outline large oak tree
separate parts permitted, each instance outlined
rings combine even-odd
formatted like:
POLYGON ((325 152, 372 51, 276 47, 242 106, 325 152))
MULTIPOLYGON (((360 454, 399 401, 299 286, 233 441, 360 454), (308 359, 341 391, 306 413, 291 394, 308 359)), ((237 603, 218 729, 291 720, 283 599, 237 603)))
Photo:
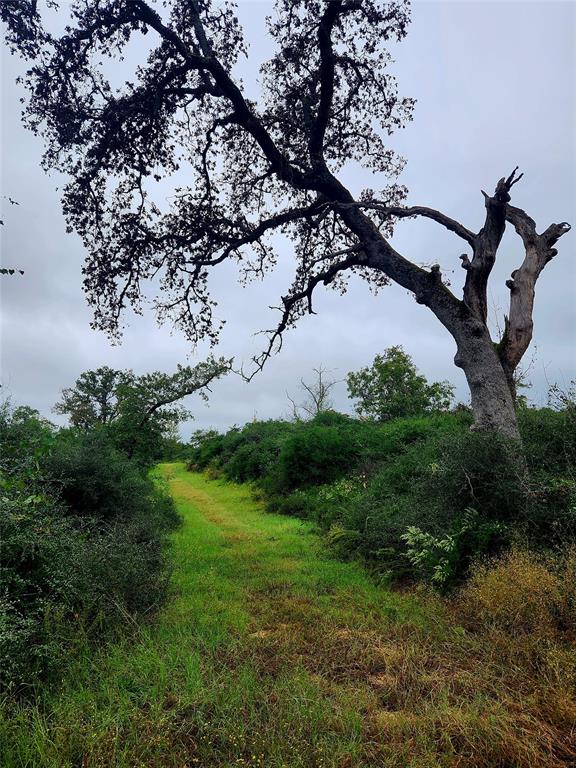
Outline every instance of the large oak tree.
POLYGON ((521 177, 516 170, 498 181, 492 194, 484 193, 485 221, 478 233, 431 207, 403 205, 407 191, 394 181, 403 163, 387 145, 384 138, 411 118, 412 100, 398 96, 386 44, 404 38, 410 12, 406 0, 277 0, 269 28, 277 51, 262 69, 260 102, 248 99, 234 70, 238 57, 246 52, 241 29, 230 4, 205 0, 170 0, 157 8, 141 0, 73 0, 58 11, 69 15, 69 27, 54 35, 34 0, 2 0, 2 13, 13 49, 29 60, 27 123, 46 138, 45 164, 70 175, 62 200, 69 227, 81 234, 86 248, 85 289, 95 311, 95 325, 114 335, 127 304, 139 308, 146 281, 154 281, 160 319, 170 317, 193 342, 206 337, 216 342, 219 329, 209 282, 211 272, 222 263, 236 261, 242 278, 259 277, 275 264, 274 233, 289 236, 298 262, 293 281, 281 300, 279 320, 255 366, 260 367, 281 343, 283 332, 312 308, 313 293, 320 284, 343 289, 350 273, 357 272, 378 289, 392 280, 412 292, 450 332, 457 346, 455 364, 464 370, 471 392, 476 428, 493 428, 513 437, 518 436, 514 407, 514 371, 531 341, 535 281, 556 252, 555 243, 570 228, 567 223, 553 224, 539 232, 533 218, 511 203, 511 190, 521 177), (464 288, 461 299, 448 288, 438 265, 425 270, 392 247, 390 239, 395 221, 408 217, 428 217, 463 241, 464 288), (526 254, 509 279, 510 304, 502 337, 495 344, 487 326, 487 285, 507 223, 517 230, 526 254), (136 36, 148 35, 150 53, 120 89, 111 84, 112 60, 121 58, 136 36), (356 197, 338 178, 343 165, 353 161, 390 182, 378 193, 368 189, 356 197), (168 206, 161 204, 154 184, 172 178, 175 186, 168 206))

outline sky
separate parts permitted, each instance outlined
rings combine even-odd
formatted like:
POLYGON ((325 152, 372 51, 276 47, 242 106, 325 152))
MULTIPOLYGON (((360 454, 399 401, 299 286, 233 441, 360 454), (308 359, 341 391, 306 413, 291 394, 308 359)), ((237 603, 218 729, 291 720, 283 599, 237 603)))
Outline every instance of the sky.
MULTIPOLYGON (((576 222, 576 4, 571 2, 414 2, 409 36, 393 51, 400 92, 418 99, 413 122, 388 141, 408 162, 400 179, 410 190, 408 202, 437 208, 477 231, 482 225, 484 210, 481 188, 491 193, 498 179, 518 165, 526 175, 513 190, 513 203, 529 212, 541 231, 553 222, 576 222)), ((71 386, 82 371, 105 365, 142 372, 175 370, 177 364, 193 364, 205 358, 210 350, 201 345, 195 351, 179 332, 157 325, 152 311, 128 319, 121 344, 114 346, 104 334, 90 329, 91 314, 82 291, 83 248, 78 236, 66 233, 57 190, 65 180, 40 170, 42 143, 20 124, 22 90, 14 81, 23 66, 3 48, 1 57, 0 192, 20 202, 16 207, 2 199, 0 242, 2 266, 23 268, 24 276, 0 277, 1 307, 0 351, 2 392, 16 404, 28 404, 56 423, 64 421, 51 410, 63 387, 71 386)), ((233 374, 215 384, 207 406, 197 396, 186 399, 195 419, 180 430, 186 439, 193 429, 224 428, 251 420, 289 416, 287 392, 298 401, 300 379, 311 381, 313 368, 323 365, 337 381, 332 404, 342 412, 352 411, 344 381, 346 373, 370 364, 376 354, 393 345, 402 345, 429 380, 450 380, 461 402, 469 399, 464 375, 453 365, 454 341, 426 307, 418 305, 406 291, 393 284, 374 297, 363 280, 353 280, 345 297, 329 290, 315 294, 315 315, 307 316, 285 336, 283 348, 249 384, 233 374)), ((561 238, 558 255, 546 268, 537 285, 533 343, 524 360, 531 365, 529 398, 536 404, 544 404, 549 383, 565 386, 576 377, 576 230, 561 238)), ((263 282, 242 289, 231 270, 221 272, 215 284, 220 316, 228 321, 216 353, 234 357, 238 366, 263 348, 264 338, 256 332, 273 326, 276 317, 270 309, 286 291, 294 264, 288 243, 284 244, 278 269, 263 282)), ((439 263, 459 296, 464 275, 458 257, 463 252, 462 241, 431 221, 408 220, 399 224, 392 244, 417 264, 439 263)), ((251 47, 248 60, 240 71, 251 96, 257 93, 258 65, 272 49, 265 32, 264 17, 272 11, 271 3, 240 0, 238 12, 251 47)), ((506 232, 491 280, 491 328, 501 327, 508 297, 505 281, 522 260, 522 245, 513 232, 506 232)), ((378 181, 366 172, 349 168, 341 177, 353 188, 378 187, 378 181)))

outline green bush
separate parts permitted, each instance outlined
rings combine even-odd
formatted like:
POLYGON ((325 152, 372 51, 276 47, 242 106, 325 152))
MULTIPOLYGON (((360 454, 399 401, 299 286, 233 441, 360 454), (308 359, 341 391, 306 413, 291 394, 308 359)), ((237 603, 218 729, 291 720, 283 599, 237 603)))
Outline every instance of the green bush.
POLYGON ((539 478, 545 476, 566 476, 573 473, 576 466, 576 409, 570 408, 560 411, 555 411, 549 408, 536 409, 532 408, 520 409, 518 416, 519 425, 532 478, 539 478))
POLYGON ((285 439, 294 429, 294 425, 288 422, 276 420, 261 422, 252 422, 247 424, 240 430, 232 430, 224 436, 220 463, 226 475, 232 479, 239 482, 257 480, 266 476, 273 470, 285 439))
POLYGON ((331 482, 347 473, 357 462, 360 452, 358 444, 335 426, 327 426, 305 425, 286 438, 283 443, 278 456, 278 460, 272 480, 272 488, 277 492, 284 492, 299 488, 331 482))
POLYGON ((63 660, 64 642, 57 636, 63 634, 63 621, 70 619, 91 585, 86 583, 84 572, 78 566, 87 550, 84 536, 61 515, 61 508, 54 499, 38 494, 27 495, 20 491, 13 491, 9 496, 2 494, 0 498, 0 539, 2 543, 2 555, 0 565, 0 687, 5 688, 33 684, 38 675, 54 672, 63 660), (51 631, 53 621, 58 625, 57 633, 51 631))
POLYGON ((269 496, 267 500, 267 507, 268 511, 276 513, 304 518, 315 518, 315 508, 317 501, 316 489, 307 489, 303 490, 297 490, 286 496, 279 495, 269 496))
POLYGON ((205 432, 199 431, 194 434, 192 442, 189 449, 188 466, 188 471, 201 471, 205 469, 212 463, 216 461, 221 454, 224 436, 214 431, 210 430, 205 432))
POLYGON ((166 494, 160 495, 151 479, 132 461, 113 447, 104 431, 95 430, 88 433, 69 433, 56 440, 54 447, 40 462, 40 471, 45 476, 47 485, 64 501, 68 515, 109 523, 117 521, 129 522, 135 519, 146 518, 161 530, 177 524, 177 517, 174 506, 166 494))
POLYGON ((14 482, 17 474, 20 481, 25 481, 27 477, 33 478, 36 473, 38 460, 48 452, 54 440, 54 428, 48 421, 40 417, 39 413, 33 409, 26 406, 12 408, 8 400, 0 403, 0 479, 11 476, 14 482))
POLYGON ((79 643, 101 639, 126 624, 128 616, 148 615, 166 596, 168 567, 164 545, 166 532, 179 521, 171 498, 133 463, 112 449, 103 433, 79 434, 72 429, 47 436, 45 422, 34 426, 35 414, 28 413, 24 430, 20 411, 6 411, 1 428, 10 448, 9 461, 3 461, 0 484, 0 689, 15 691, 32 691, 36 680, 55 675, 79 643), (22 435, 42 434, 32 465, 24 460, 26 449, 22 435))
POLYGON ((497 521, 483 519, 475 510, 469 509, 455 521, 449 532, 439 536, 435 536, 415 526, 408 526, 405 533, 400 537, 406 545, 406 558, 414 568, 417 575, 425 578, 440 589, 445 589, 462 580, 465 576, 472 561, 480 554, 499 549, 499 543, 505 541, 506 533, 504 524, 497 521))

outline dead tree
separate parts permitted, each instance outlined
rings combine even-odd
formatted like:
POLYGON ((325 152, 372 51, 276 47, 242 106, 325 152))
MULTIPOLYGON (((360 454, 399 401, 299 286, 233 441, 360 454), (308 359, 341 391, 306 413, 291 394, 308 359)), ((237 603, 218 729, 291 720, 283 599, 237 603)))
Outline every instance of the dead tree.
POLYGON ((304 381, 304 379, 300 379, 300 388, 304 396, 304 400, 298 403, 287 393, 287 397, 291 404, 293 419, 300 420, 302 410, 307 418, 313 418, 326 411, 332 409, 332 402, 330 393, 333 388, 340 381, 330 379, 325 376, 328 372, 324 366, 320 365, 318 368, 314 368, 313 371, 316 375, 315 379, 309 383, 304 381))

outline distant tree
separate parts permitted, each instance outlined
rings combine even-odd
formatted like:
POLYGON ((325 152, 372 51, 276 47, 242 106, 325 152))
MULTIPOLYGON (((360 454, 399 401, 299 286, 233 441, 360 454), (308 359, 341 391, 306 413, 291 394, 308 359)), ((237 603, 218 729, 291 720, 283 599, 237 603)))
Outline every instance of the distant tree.
POLYGON ((399 346, 394 346, 385 350, 384 355, 376 355, 372 366, 348 374, 347 383, 349 396, 356 401, 355 409, 359 415, 381 421, 449 409, 452 400, 454 388, 447 381, 428 383, 425 377, 418 372, 410 356, 399 346))
POLYGON ((54 425, 39 415, 38 411, 27 406, 12 406, 9 400, 5 400, 0 403, 0 487, 4 481, 4 474, 18 474, 22 478, 37 475, 37 460, 47 451, 52 442, 54 434, 54 425))
POLYGON ((121 386, 129 387, 135 380, 134 374, 130 371, 114 370, 106 366, 91 371, 87 371, 81 374, 73 387, 64 389, 62 393, 62 399, 53 408, 54 412, 60 414, 68 416, 72 426, 87 430, 91 429, 100 424, 109 424, 119 416, 119 396, 118 391, 121 386))
POLYGON ((179 423, 189 417, 191 413, 179 403, 184 397, 196 393, 205 399, 211 383, 230 371, 232 361, 224 358, 210 359, 193 367, 180 365, 174 375, 157 372, 137 376, 131 371, 119 371, 104 367, 81 374, 74 387, 64 390, 62 399, 55 407, 56 412, 68 415, 73 426, 86 430, 105 425, 117 446, 129 456, 137 456, 146 461, 151 460, 160 455, 164 437, 173 438, 175 429, 179 423))
POLYGON ((313 371, 317 376, 312 382, 305 382, 302 378, 300 381, 300 388, 303 393, 304 399, 298 404, 287 392, 287 396, 292 406, 292 417, 297 420, 302 418, 302 411, 307 418, 313 418, 321 413, 332 409, 332 403, 330 392, 339 381, 325 377, 328 372, 324 366, 320 365, 318 368, 314 368, 313 371))
POLYGON ((153 6, 142 0, 75 0, 60 7, 56 1, 4 0, 0 5, 10 49, 32 63, 24 80, 30 95, 25 121, 46 139, 45 165, 69 175, 62 202, 69 228, 81 234, 87 252, 84 286, 95 312, 95 326, 115 335, 127 305, 139 310, 149 281, 154 287, 160 319, 171 318, 190 340, 217 340, 219 329, 209 277, 220 264, 237 263, 242 280, 261 277, 276 264, 278 232, 292 239, 296 260, 294 278, 282 297, 278 322, 256 364, 258 370, 281 344, 283 333, 312 308, 313 293, 321 285, 345 291, 347 277, 357 272, 377 290, 393 281, 412 293, 452 335, 456 346, 455 364, 464 370, 470 389, 476 429, 493 429, 519 439, 513 394, 513 374, 532 339, 535 283, 556 252, 555 244, 571 227, 563 221, 538 232, 535 221, 523 210, 511 205, 511 189, 522 177, 515 171, 499 180, 492 195, 484 192, 485 219, 477 232, 432 207, 403 205, 408 191, 394 181, 404 165, 385 139, 412 118, 413 100, 399 96, 386 45, 406 37, 409 21, 409 0, 278 0, 267 27, 276 49, 261 71, 259 99, 247 97, 235 72, 237 61, 247 51, 232 3, 207 0, 172 0, 153 6), (465 276, 461 299, 450 290, 437 263, 426 269, 402 255, 390 243, 395 221, 418 217, 430 219, 459 237, 467 251, 460 257, 465 276), (507 224, 513 226, 523 242, 524 256, 507 283, 511 300, 502 336, 495 345, 487 323, 488 283, 507 224), (338 177, 343 167, 352 162, 379 176, 380 191, 351 192, 338 177), (148 35, 139 65, 125 73, 110 62, 122 60, 140 35, 148 35), (56 8, 58 24, 49 18, 56 8))

